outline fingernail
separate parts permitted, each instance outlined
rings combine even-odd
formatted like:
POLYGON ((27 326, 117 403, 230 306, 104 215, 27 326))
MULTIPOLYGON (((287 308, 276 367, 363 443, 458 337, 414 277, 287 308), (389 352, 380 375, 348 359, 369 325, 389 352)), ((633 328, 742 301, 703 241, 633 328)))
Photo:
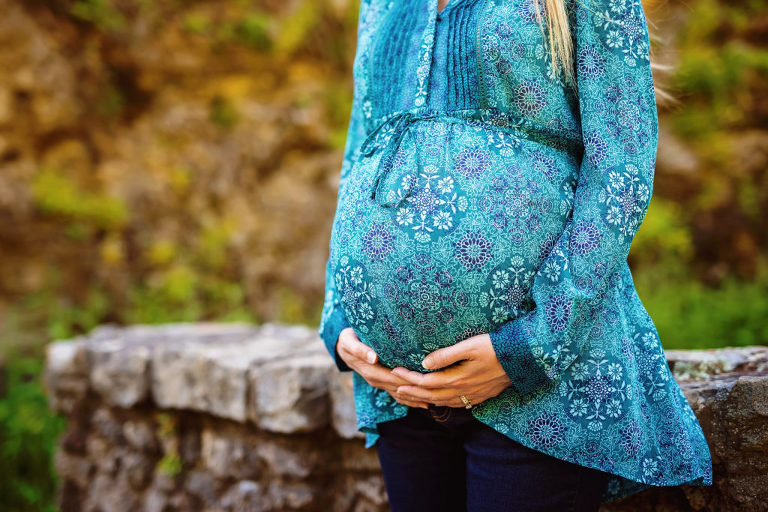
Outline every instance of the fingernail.
POLYGON ((422 366, 425 368, 430 369, 432 362, 429 358, 425 358, 422 363, 422 366))
POLYGON ((370 364, 374 364, 376 360, 376 354, 373 352, 369 352, 367 358, 367 359, 370 364))

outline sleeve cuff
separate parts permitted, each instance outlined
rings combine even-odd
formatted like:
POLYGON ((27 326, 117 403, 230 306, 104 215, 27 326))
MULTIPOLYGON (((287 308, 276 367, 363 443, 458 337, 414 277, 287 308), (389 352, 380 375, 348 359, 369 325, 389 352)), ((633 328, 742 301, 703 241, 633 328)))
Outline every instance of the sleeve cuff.
POLYGON ((336 308, 324 323, 319 333, 320 337, 322 338, 329 353, 332 357, 339 371, 345 372, 352 370, 339 355, 337 349, 337 344, 339 335, 342 330, 351 326, 347 320, 345 314, 340 308, 336 308))
POLYGON ((515 390, 522 395, 532 392, 547 384, 550 380, 544 369, 536 360, 527 341, 526 332, 521 323, 527 317, 523 317, 506 322, 489 333, 491 342, 501 365, 509 377, 515 390))

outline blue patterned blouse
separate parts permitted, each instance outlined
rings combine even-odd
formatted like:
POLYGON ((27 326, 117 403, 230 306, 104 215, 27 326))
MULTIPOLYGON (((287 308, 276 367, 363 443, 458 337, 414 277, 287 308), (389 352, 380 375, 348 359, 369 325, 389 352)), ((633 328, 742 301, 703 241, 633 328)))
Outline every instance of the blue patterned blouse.
MULTIPOLYGON (((354 67, 354 96, 326 270, 326 293, 319 333, 340 371, 351 371, 334 349, 341 329, 352 326, 362 341, 376 351, 382 364, 427 373, 420 363, 429 352, 486 332, 513 385, 470 409, 477 419, 520 443, 555 457, 614 474, 603 498, 603 503, 655 486, 712 484, 711 456, 700 425, 669 370, 657 331, 637 294, 627 262, 631 241, 644 219, 652 194, 658 127, 646 18, 638 0, 567 0, 577 82, 571 85, 552 73, 552 64, 530 0, 452 0, 437 14, 437 0, 361 0, 354 67)), ((409 408, 353 373, 358 430, 366 434, 366 449, 378 440, 377 424, 404 416, 409 408)))

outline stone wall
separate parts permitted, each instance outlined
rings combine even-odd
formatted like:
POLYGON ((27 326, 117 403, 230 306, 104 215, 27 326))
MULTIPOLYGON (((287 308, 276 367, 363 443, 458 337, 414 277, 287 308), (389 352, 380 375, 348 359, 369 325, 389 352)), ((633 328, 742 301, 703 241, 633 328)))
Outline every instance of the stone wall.
MULTIPOLYGON (((350 373, 338 373, 314 329, 304 326, 197 323, 126 327, 103 326, 82 337, 48 344, 45 383, 51 407, 69 418, 68 431, 60 438, 54 462, 60 477, 59 504, 62 511, 106 512, 231 511, 303 510, 308 511, 388 511, 387 497, 374 448, 367 450, 356 428, 350 373)), ((603 511, 700 510, 735 511, 768 510, 768 347, 709 351, 667 351, 668 361, 700 420, 712 448, 717 481, 712 488, 682 487, 649 490, 605 507, 603 511)))

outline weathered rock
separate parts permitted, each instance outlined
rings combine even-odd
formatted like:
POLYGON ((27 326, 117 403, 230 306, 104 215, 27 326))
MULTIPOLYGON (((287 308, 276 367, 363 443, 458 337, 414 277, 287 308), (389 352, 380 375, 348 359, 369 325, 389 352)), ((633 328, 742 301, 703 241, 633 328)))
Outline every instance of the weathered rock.
POLYGON ((194 470, 190 471, 185 482, 186 490, 190 493, 199 497, 206 505, 210 506, 215 505, 218 500, 217 479, 211 472, 202 469, 200 470, 194 470))
POLYGON ((47 344, 46 349, 46 366, 44 374, 44 385, 51 409, 64 414, 71 414, 76 404, 80 403, 84 399, 89 387, 87 354, 83 342, 78 340, 47 344))
POLYGON ((365 449, 363 443, 349 441, 341 444, 341 464, 343 469, 355 472, 362 471, 379 471, 380 467, 380 463, 375 450, 365 449))
POLYGON ((98 474, 90 484, 83 508, 84 512, 97 512, 105 510, 107 507, 110 511, 121 512, 135 512, 139 507, 140 499, 140 495, 133 491, 124 477, 112 478, 108 475, 104 474, 98 474))
POLYGON ((168 496, 159 490, 157 489, 152 489, 144 496, 144 505, 143 509, 147 512, 164 512, 168 504, 168 496))
POLYGON ((753 347, 711 349, 705 350, 665 350, 667 362, 677 381, 707 378, 721 373, 738 372, 768 372, 768 346, 751 346, 753 347))
POLYGON ((155 344, 152 356, 152 397, 161 408, 189 409, 210 412, 216 415, 241 421, 246 418, 247 371, 250 364, 250 358, 269 353, 278 348, 248 341, 255 331, 245 326, 235 325, 219 332, 209 331, 199 333, 189 332, 155 344))
POLYGON ((279 481, 274 481, 270 483, 267 494, 274 508, 278 510, 306 510, 309 505, 313 502, 313 498, 315 494, 315 489, 306 484, 302 483, 285 484, 279 481))
POLYGON ((154 468, 153 460, 147 458, 140 453, 129 453, 121 458, 122 470, 126 473, 126 478, 129 484, 134 491, 139 492, 143 490, 152 479, 154 468))
POLYGON ((149 422, 142 421, 126 420, 122 426, 122 434, 130 446, 134 449, 138 451, 149 453, 157 452, 159 449, 159 444, 151 425, 149 422))
POLYGON ((358 431, 356 417, 353 389, 352 376, 350 372, 336 372, 331 375, 329 382, 329 394, 331 402, 331 418, 332 424, 339 435, 345 438, 365 438, 364 434, 358 431))
POLYGON ((231 486, 223 496, 221 502, 222 510, 233 511, 241 511, 256 512, 270 510, 276 510, 272 503, 270 503, 266 497, 266 493, 261 485, 257 482, 247 480, 243 480, 231 486))
POLYGON ((112 410, 102 407, 93 412, 91 420, 96 432, 102 437, 109 441, 113 445, 122 445, 126 443, 123 433, 123 427, 119 421, 114 415, 112 410))
POLYGON ((300 479, 306 478, 323 463, 323 450, 315 444, 302 439, 286 439, 275 436, 273 439, 263 440, 255 446, 256 453, 264 462, 271 473, 275 475, 294 477, 300 479))
POLYGON ((54 466, 57 474, 64 475, 76 485, 81 488, 86 488, 90 482, 93 465, 89 459, 75 455, 63 450, 57 450, 54 455, 54 466))
POLYGON ((253 421, 263 429, 275 432, 287 433, 311 431, 328 424, 329 416, 328 382, 329 374, 332 370, 328 365, 328 353, 316 350, 312 353, 307 353, 307 348, 303 347, 295 352, 296 356, 267 363, 252 369, 250 378, 253 391, 252 405, 250 409, 253 421))
POLYGON ((201 441, 201 463, 215 476, 222 479, 229 478, 241 479, 258 478, 262 470, 256 450, 258 440, 254 437, 243 432, 231 426, 223 428, 207 428, 202 432, 201 441))
POLYGON ((150 347, 132 343, 124 339, 119 338, 92 340, 84 344, 89 358, 90 383, 94 390, 102 395, 106 403, 127 408, 132 406, 147 398, 149 390, 149 376, 148 367, 150 360, 150 347))

